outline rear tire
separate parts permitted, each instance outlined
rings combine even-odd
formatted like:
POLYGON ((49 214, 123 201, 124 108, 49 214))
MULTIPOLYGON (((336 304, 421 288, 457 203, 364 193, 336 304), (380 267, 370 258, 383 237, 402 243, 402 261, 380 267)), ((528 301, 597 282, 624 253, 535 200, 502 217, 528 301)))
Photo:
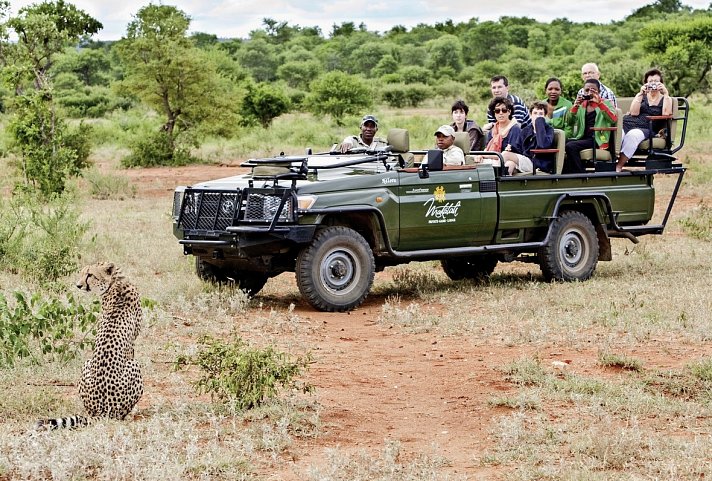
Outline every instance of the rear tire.
POLYGON ((466 257, 456 257, 442 260, 441 263, 444 271, 449 278, 454 281, 466 279, 481 281, 488 279, 496 267, 498 260, 496 256, 488 254, 480 255, 466 257))
POLYGON ((359 306, 367 296, 373 283, 375 268, 373 253, 367 241, 357 232, 349 228, 341 226, 332 226, 319 230, 310 245, 301 250, 297 258, 296 265, 296 279, 301 295, 317 310, 332 312, 342 312, 351 310, 359 306))
POLYGON ((540 249, 539 254, 540 266, 544 276, 549 281, 555 280, 566 281, 582 281, 590 278, 595 270, 598 261, 599 251, 598 241, 595 229, 590 219, 582 213, 575 211, 566 211, 552 223, 549 242, 540 249))
POLYGON ((219 267, 196 257, 195 267, 198 277, 207 282, 230 285, 233 284, 245 291, 250 296, 256 295, 264 286, 268 279, 267 275, 261 272, 233 270, 219 267))

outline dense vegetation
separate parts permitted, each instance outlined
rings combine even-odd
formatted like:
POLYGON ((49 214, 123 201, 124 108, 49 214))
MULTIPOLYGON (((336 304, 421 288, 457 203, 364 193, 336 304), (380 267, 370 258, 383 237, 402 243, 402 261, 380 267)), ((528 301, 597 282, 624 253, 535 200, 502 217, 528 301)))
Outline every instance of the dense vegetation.
POLYGON ((398 25, 383 33, 371 31, 364 25, 346 21, 326 34, 317 27, 304 27, 269 18, 263 19, 263 27, 243 39, 220 39, 209 33, 189 33, 190 18, 176 7, 150 4, 138 10, 121 41, 95 42, 90 37, 102 28, 99 22, 62 0, 22 8, 16 17, 9 17, 6 3, 0 25, 1 59, 5 83, 0 96, 3 110, 17 114, 11 124, 12 150, 21 156, 25 181, 39 185, 45 193, 64 189, 64 176, 76 175, 85 164, 87 149, 63 123, 64 118, 88 119, 106 117, 118 110, 147 109, 157 114, 148 127, 130 133, 125 141, 131 152, 122 162, 127 166, 179 164, 193 160, 190 152, 208 136, 234 138, 246 126, 269 127, 273 118, 293 110, 331 116, 336 125, 343 125, 345 115, 354 115, 381 103, 392 108, 415 107, 429 100, 447 104, 457 97, 474 104, 482 103, 489 96, 488 79, 497 73, 509 76, 512 91, 529 101, 543 97, 544 80, 554 75, 561 78, 569 98, 579 88, 581 63, 592 60, 600 65, 603 81, 620 96, 632 95, 638 89, 640 74, 653 65, 663 68, 672 91, 679 96, 710 90, 712 13, 708 10, 693 10, 677 0, 658 0, 633 12, 626 20, 606 24, 574 23, 562 17, 546 24, 527 17, 503 17, 496 21, 445 22, 408 28, 398 25), (48 126, 51 136, 46 134, 38 125, 48 126))

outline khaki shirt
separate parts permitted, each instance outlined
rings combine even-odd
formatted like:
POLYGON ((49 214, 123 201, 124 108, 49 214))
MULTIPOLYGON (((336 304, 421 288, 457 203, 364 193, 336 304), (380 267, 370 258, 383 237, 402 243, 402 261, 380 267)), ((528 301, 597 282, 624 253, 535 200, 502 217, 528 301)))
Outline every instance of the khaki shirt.
MULTIPOLYGON (((443 164, 446 165, 457 166, 461 166, 465 164, 465 159, 463 150, 459 147, 453 144, 449 147, 443 151, 443 164)), ((424 159, 423 159, 422 163, 427 163, 427 153, 424 159)))
POLYGON ((350 149, 363 148, 370 150, 381 150, 385 149, 388 145, 386 141, 379 137, 375 137, 370 145, 366 144, 363 140, 360 135, 358 136, 349 136, 344 139, 342 143, 350 143, 351 145, 350 149))

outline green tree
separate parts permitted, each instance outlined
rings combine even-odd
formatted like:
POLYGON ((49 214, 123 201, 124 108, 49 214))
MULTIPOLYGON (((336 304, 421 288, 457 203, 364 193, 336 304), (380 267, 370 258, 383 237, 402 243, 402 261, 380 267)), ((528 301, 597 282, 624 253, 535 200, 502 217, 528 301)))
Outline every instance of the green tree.
MULTIPOLYGON (((3 77, 8 86, 14 90, 15 96, 11 103, 15 115, 9 127, 14 139, 14 147, 21 155, 20 167, 27 186, 32 187, 48 198, 55 193, 61 193, 69 176, 78 175, 86 164, 89 149, 87 136, 73 134, 66 126, 56 111, 50 72, 56 58, 67 46, 87 37, 103 27, 100 23, 82 11, 62 0, 55 2, 45 2, 20 9, 17 15, 0 24, 0 62, 3 67, 3 77)), ((0 18, 6 18, 9 10, 9 3, 3 0, 0 4, 0 18)))
POLYGON ((635 10, 627 19, 649 19, 652 17, 661 16, 662 14, 677 13, 683 10, 689 11, 690 7, 683 6, 681 0, 657 0, 656 2, 644 6, 635 10))
POLYGON ((251 123, 256 121, 264 128, 268 128, 273 119, 289 111, 289 99, 282 89, 275 85, 270 83, 259 83, 248 86, 246 94, 243 100, 241 112, 244 119, 251 123))
POLYGON ((307 60, 303 61, 293 60, 284 63, 278 68, 277 72, 278 78, 284 81, 291 87, 305 89, 308 87, 309 83, 316 79, 323 70, 320 63, 316 60, 307 60))
POLYGON ((332 116, 338 125, 343 125, 343 115, 353 115, 358 114, 372 105, 373 94, 367 83, 359 77, 336 71, 325 74, 310 85, 310 93, 306 100, 306 104, 311 111, 319 115, 327 114, 332 116))
POLYGON ((679 95, 689 96, 694 90, 708 90, 710 86, 709 74, 712 67, 712 17, 706 15, 673 22, 655 22, 644 28, 641 32, 644 48, 651 53, 653 63, 659 65, 665 72, 665 82, 671 90, 679 95))
POLYGON ((460 72, 463 66, 462 55, 463 50, 461 41, 454 35, 447 34, 430 41, 427 44, 429 56, 427 64, 430 69, 435 72, 449 67, 456 73, 460 72))
POLYGON ((389 48, 382 40, 364 43, 353 51, 349 59, 350 71, 353 73, 360 73, 370 77, 372 71, 378 64, 380 60, 389 54, 389 48))
MULTIPOLYGON (((137 143, 133 154, 138 155, 142 152, 152 152, 166 163, 183 163, 187 161, 187 147, 196 143, 202 127, 218 122, 234 126, 237 118, 237 103, 230 88, 232 83, 220 74, 209 52, 198 49, 186 35, 191 20, 185 13, 173 6, 151 4, 139 10, 133 21, 129 24, 126 37, 115 47, 127 73, 119 88, 137 97, 163 115, 164 121, 159 133, 146 141, 152 143, 153 147, 137 143)), ((129 165, 143 165, 139 158, 128 160, 129 165)))
POLYGON ((255 81, 262 82, 275 80, 277 75, 278 60, 275 46, 270 43, 267 39, 258 37, 245 42, 237 55, 237 59, 242 66, 249 71, 255 81))

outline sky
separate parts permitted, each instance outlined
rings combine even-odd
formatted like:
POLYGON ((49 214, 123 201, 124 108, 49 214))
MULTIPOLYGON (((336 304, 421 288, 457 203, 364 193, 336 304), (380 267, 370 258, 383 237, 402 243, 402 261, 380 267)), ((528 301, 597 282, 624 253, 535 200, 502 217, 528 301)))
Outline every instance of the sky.
MULTIPOLYGON (((622 20, 636 9, 654 1, 616 0, 612 1, 590 0, 584 3, 573 0, 549 0, 545 1, 525 0, 496 1, 470 0, 449 0, 442 2, 419 0, 373 0, 356 3, 352 0, 175 0, 152 2, 175 6, 191 17, 190 32, 202 32, 216 35, 221 38, 246 38, 252 30, 263 28, 262 18, 271 18, 280 22, 307 27, 319 26, 325 37, 329 35, 334 24, 339 25, 343 22, 354 22, 357 26, 363 22, 370 31, 385 32, 397 24, 410 28, 421 23, 431 25, 451 19, 454 23, 465 22, 474 17, 481 21, 496 20, 502 16, 525 16, 544 22, 563 17, 575 22, 592 21, 600 23, 622 20)), ((104 28, 93 38, 97 40, 118 40, 124 36, 128 24, 141 7, 149 4, 151 0, 66 0, 104 24, 104 28)), ((683 4, 696 9, 707 9, 711 0, 682 0, 683 4)), ((11 0, 11 11, 13 15, 22 7, 40 0, 11 0)))

